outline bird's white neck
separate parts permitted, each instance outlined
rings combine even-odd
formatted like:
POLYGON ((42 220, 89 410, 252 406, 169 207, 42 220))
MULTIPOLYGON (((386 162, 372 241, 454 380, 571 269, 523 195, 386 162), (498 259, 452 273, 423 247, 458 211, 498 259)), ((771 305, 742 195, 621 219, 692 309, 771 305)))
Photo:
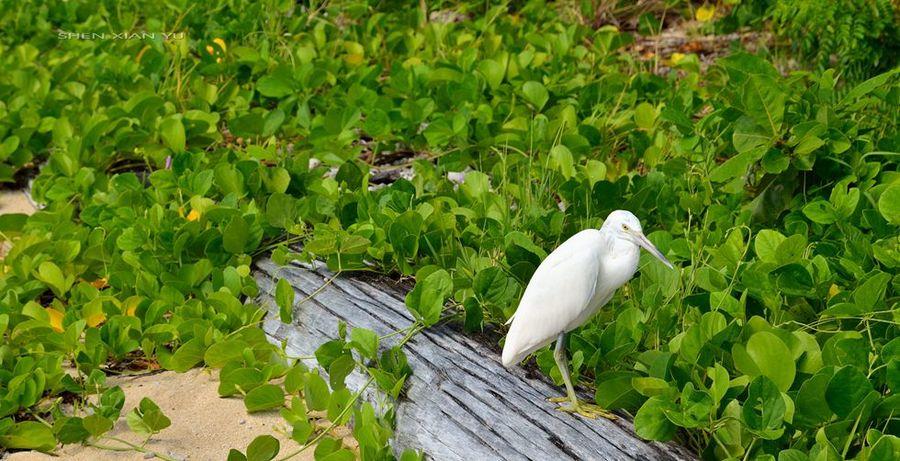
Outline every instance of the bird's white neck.
POLYGON ((609 236, 608 241, 608 251, 607 256, 602 263, 601 277, 608 281, 611 285, 617 288, 625 283, 632 278, 637 269, 640 253, 640 247, 632 242, 622 239, 609 236))

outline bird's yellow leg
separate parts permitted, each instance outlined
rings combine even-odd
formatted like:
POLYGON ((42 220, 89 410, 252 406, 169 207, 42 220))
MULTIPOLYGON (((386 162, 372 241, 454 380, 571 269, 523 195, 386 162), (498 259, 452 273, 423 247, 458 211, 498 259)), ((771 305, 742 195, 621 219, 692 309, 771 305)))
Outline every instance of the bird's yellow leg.
POLYGON ((559 336, 554 353, 554 357, 562 375, 568 396, 547 399, 551 402, 560 403, 568 401, 569 405, 561 405, 558 410, 571 413, 575 413, 590 419, 594 419, 601 417, 612 420, 617 419, 616 415, 604 409, 597 405, 585 403, 578 400, 573 386, 568 368, 567 358, 565 354, 565 332, 559 336))

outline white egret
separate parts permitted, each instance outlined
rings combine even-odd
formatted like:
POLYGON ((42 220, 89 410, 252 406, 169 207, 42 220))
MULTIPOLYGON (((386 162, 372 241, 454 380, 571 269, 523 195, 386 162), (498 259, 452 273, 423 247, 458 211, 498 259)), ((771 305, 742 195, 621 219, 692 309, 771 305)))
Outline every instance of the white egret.
POLYGON ((577 413, 588 418, 604 417, 615 418, 612 414, 595 405, 578 402, 570 377, 565 349, 566 335, 589 319, 612 298, 617 289, 632 278, 637 269, 641 246, 670 268, 675 268, 644 235, 639 221, 630 211, 616 210, 609 215, 600 229, 588 229, 575 234, 557 248, 539 265, 528 284, 516 311, 507 324, 511 323, 502 352, 502 365, 509 367, 522 361, 525 357, 556 339, 554 356, 566 386, 567 397, 551 399, 556 402, 571 401, 570 406, 561 406, 560 410, 577 413))

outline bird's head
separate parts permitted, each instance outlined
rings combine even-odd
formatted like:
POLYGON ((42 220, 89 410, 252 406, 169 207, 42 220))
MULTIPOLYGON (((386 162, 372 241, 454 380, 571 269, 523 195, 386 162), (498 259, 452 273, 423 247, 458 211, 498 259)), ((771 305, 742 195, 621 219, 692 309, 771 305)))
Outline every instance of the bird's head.
POLYGON ((643 248, 661 261, 670 268, 675 268, 665 257, 647 238, 643 233, 641 225, 637 217, 629 211, 623 210, 616 210, 611 213, 604 222, 602 228, 610 233, 614 238, 624 240, 643 248))

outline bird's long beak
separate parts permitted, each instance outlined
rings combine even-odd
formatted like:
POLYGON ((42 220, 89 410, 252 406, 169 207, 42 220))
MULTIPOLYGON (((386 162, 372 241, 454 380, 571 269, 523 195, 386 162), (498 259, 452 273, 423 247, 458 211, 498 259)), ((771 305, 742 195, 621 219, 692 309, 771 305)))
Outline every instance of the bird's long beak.
POLYGON ((675 269, 672 263, 668 261, 666 257, 651 243, 643 233, 634 231, 634 234, 637 240, 638 245, 642 247, 662 262, 671 269, 675 269))

